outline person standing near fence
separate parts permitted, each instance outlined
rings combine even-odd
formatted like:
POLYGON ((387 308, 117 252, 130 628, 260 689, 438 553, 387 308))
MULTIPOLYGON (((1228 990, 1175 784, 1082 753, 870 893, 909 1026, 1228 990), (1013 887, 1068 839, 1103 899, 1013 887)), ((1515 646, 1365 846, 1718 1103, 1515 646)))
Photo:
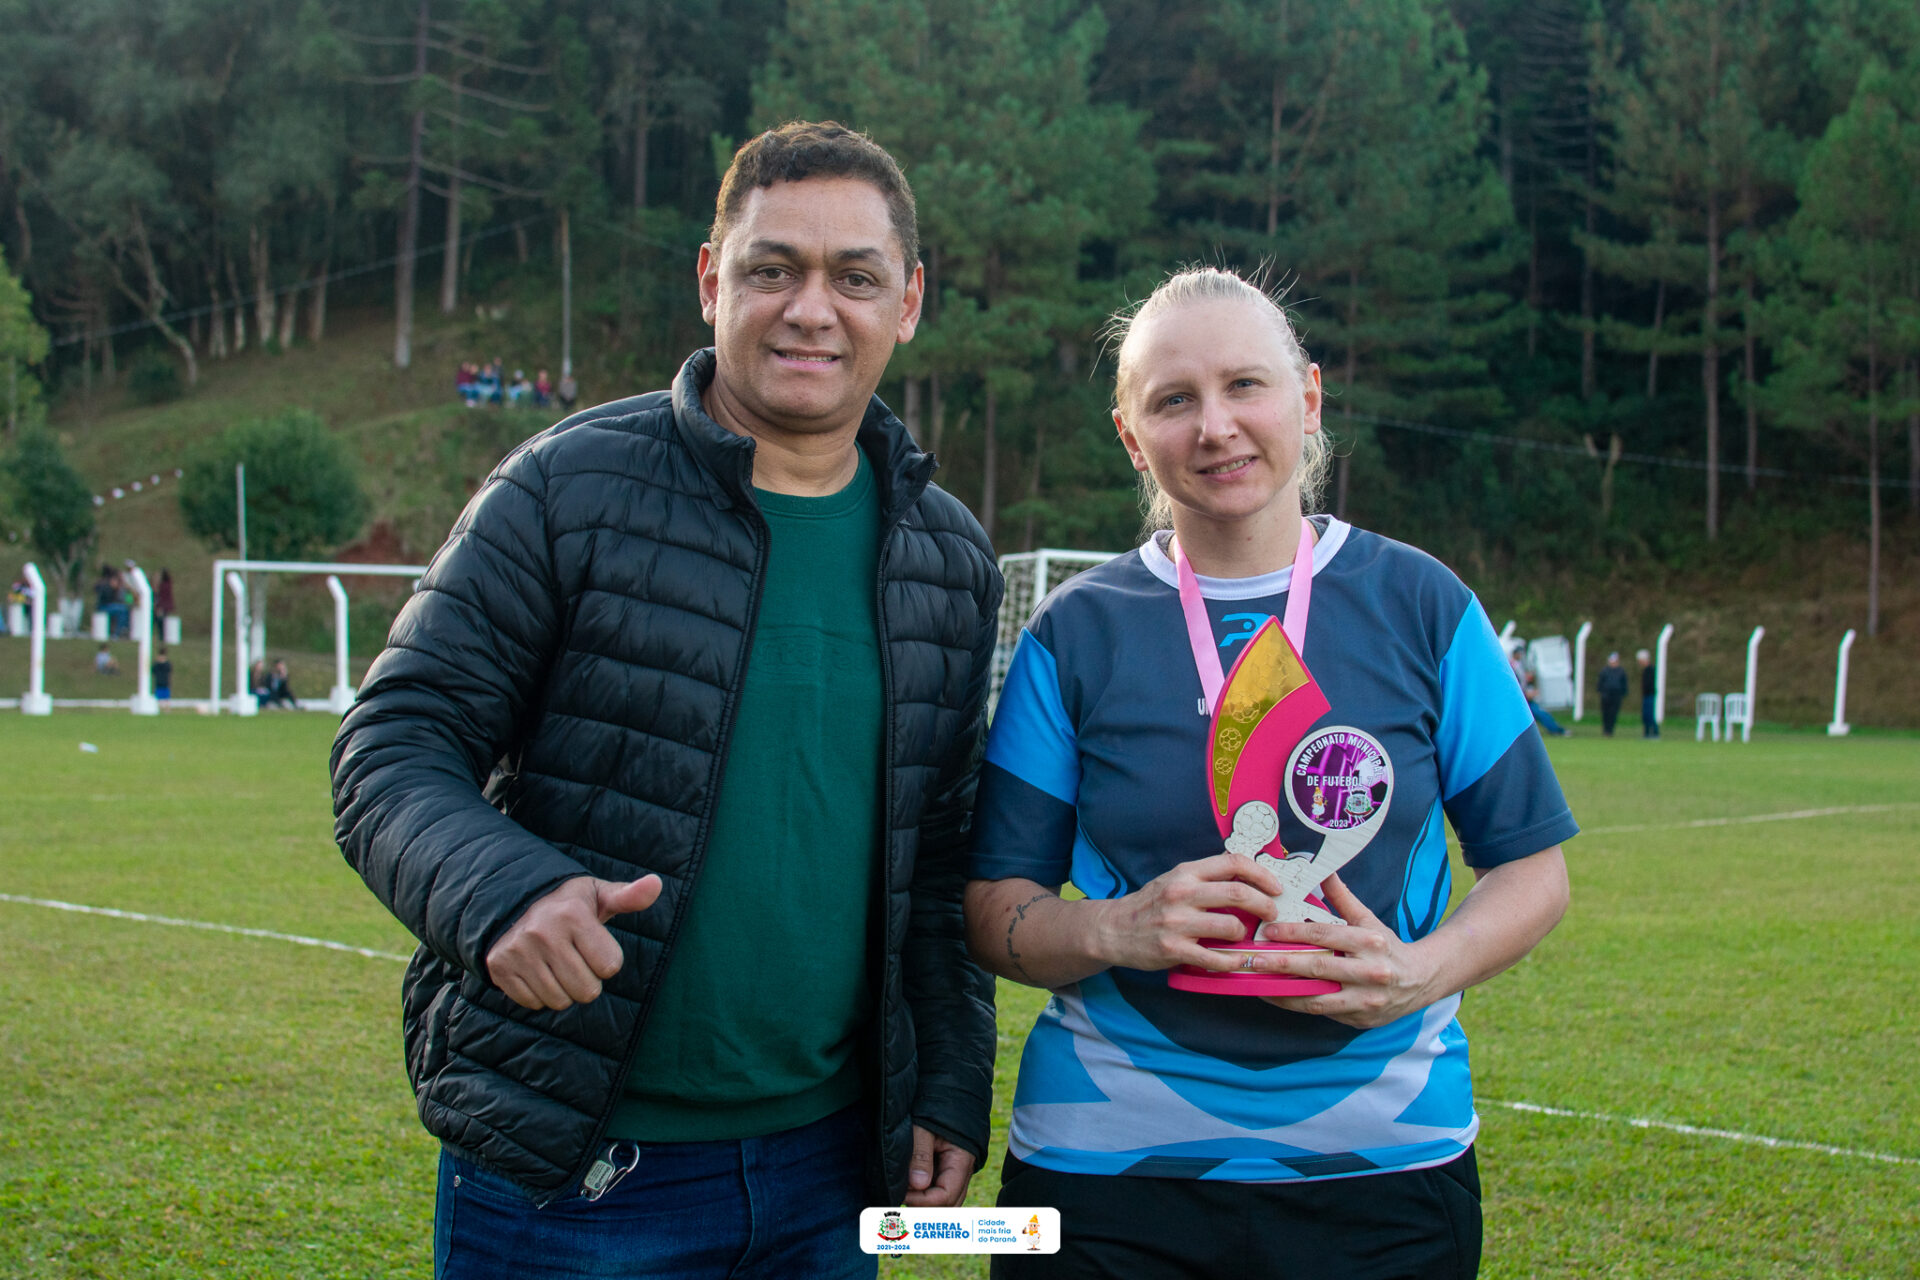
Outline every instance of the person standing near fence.
POLYGON ((1660 730, 1656 705, 1658 685, 1656 669, 1649 651, 1641 648, 1636 655, 1640 668, 1641 700, 1641 716, 1643 724, 1643 738, 1659 738, 1660 730))
POLYGON ((991 979, 968 958, 959 902, 1002 583, 984 532, 959 502, 929 483, 935 464, 873 393, 896 345, 913 337, 923 296, 912 195, 895 162, 866 137, 834 125, 790 123, 749 141, 729 168, 698 266, 698 295, 716 345, 687 359, 671 389, 581 411, 511 453, 468 506, 371 668, 332 752, 337 834, 347 859, 420 942, 404 991, 408 1067, 425 1124, 443 1142, 435 1243, 438 1280, 540 1275, 873 1277, 855 1227, 865 1204, 957 1205, 987 1142, 995 1039, 991 979))
POLYGON ((1628 676, 1621 664, 1619 652, 1609 652, 1605 665, 1597 677, 1597 690, 1601 709, 1603 736, 1612 738, 1628 688, 1628 676))

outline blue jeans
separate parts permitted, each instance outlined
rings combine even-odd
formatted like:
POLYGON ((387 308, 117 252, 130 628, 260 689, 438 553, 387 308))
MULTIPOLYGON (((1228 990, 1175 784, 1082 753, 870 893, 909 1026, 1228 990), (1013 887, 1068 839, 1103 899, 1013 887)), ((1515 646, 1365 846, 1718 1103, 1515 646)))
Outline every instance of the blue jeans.
POLYGON ((536 1209, 526 1193, 509 1180, 449 1152, 441 1155, 435 1219, 435 1280, 558 1280, 563 1277, 626 1277, 671 1280, 873 1280, 877 1258, 860 1251, 857 1217, 867 1201, 863 1175, 868 1145, 862 1109, 857 1105, 800 1128, 743 1140, 659 1144, 611 1142, 615 1166, 623 1167, 637 1154, 637 1165, 596 1202, 574 1195, 536 1209))

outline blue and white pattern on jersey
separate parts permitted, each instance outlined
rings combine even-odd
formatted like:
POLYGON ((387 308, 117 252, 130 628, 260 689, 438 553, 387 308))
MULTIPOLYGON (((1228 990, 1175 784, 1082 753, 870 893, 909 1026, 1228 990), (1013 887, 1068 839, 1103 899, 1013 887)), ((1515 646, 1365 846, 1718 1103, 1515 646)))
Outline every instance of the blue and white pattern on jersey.
MULTIPOLYGON (((1367 1032, 1248 999, 1171 991, 1163 974, 1113 968, 1056 992, 1028 1038, 1015 1097, 1009 1146, 1021 1160, 1062 1171, 1247 1180, 1295 1180, 1424 1167, 1457 1157, 1478 1131, 1457 996, 1367 1032)), ((1073 884, 1090 898, 1120 897, 1176 865, 1220 851, 1205 784, 1207 723, 1179 604, 1175 570, 1157 541, 1077 577, 1050 598, 1023 634, 990 731, 975 827, 972 876, 1073 884)), ((1341 877, 1377 916, 1410 942, 1437 928, 1451 893, 1443 818, 1454 826, 1469 865, 1491 867, 1561 843, 1577 830, 1486 615, 1459 579, 1422 552, 1323 518, 1314 554, 1314 596, 1304 657, 1333 707, 1324 722, 1354 725, 1379 739, 1393 763, 1397 786, 1386 826, 1341 877)), ((1283 614, 1292 568, 1254 579, 1199 581, 1227 664, 1250 619, 1283 614)), ((1289 850, 1311 851, 1319 840, 1281 804, 1282 838, 1289 850)))

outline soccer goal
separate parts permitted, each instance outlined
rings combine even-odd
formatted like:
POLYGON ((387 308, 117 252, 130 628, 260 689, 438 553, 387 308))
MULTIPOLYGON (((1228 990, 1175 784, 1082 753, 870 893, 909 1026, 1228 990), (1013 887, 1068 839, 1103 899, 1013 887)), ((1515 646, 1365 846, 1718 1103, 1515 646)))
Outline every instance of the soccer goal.
POLYGON ((1005 581, 1005 593, 999 617, 997 641, 991 669, 990 708, 995 704, 1023 628, 1050 592, 1075 574, 1105 562, 1119 553, 1049 548, 1031 552, 1012 553, 1001 556, 998 562, 1005 581))
POLYGON ((327 699, 300 699, 300 708, 344 714, 355 697, 349 674, 348 597, 340 578, 354 576, 406 577, 416 582, 427 570, 423 565, 269 561, 217 559, 213 565, 210 641, 210 694, 206 713, 218 714, 223 706, 221 695, 225 594, 232 594, 235 611, 235 668, 233 693, 224 706, 241 717, 258 713, 258 703, 249 686, 251 659, 250 642, 257 629, 251 625, 246 573, 274 573, 300 575, 324 574, 334 603, 336 679, 327 699))

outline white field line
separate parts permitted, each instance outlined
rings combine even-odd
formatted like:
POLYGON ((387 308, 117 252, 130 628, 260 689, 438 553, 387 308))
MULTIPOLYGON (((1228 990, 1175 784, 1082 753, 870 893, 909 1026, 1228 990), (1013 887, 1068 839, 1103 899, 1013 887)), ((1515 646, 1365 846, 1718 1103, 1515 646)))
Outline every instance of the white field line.
POLYGON ((1818 808, 1755 815, 1702 819, 1673 823, 1634 824, 1584 829, 1581 835, 1619 834, 1651 831, 1707 828, 1781 821, 1802 820, 1845 815, 1891 812, 1920 808, 1920 802, 1900 802, 1896 803, 1818 808))
POLYGON ((1642 1118, 1555 1108, 1526 1102, 1483 1099, 1477 1099, 1482 1104, 1527 1113, 1626 1125, 1642 1129, 1655 1129, 1689 1136, 1709 1137, 1779 1149, 1792 1149, 1901 1165, 1920 1165, 1920 1158, 1834 1146, 1825 1144, 1642 1118))
MULTIPOLYGON (((1852 1149, 1822 1144, 1648 1119, 1562 1109, 1524 1102, 1482 1099, 1483 1104, 1526 1113, 1622 1124, 1645 1129, 1657 1129, 1689 1136, 1718 1138, 1780 1149, 1797 1149, 1895 1164, 1920 1165, 1920 1158, 1852 1149)), ((364 957, 405 962, 411 957, 326 940, 259 929, 190 920, 0 893, 0 901, 39 906, 65 911, 270 939, 356 954, 364 957)))
POLYGON ((191 920, 0 893, 0 901, 38 906, 65 911, 282 941, 307 946, 355 954, 368 958, 407 962, 412 957, 349 945, 341 942, 254 928, 191 920))

